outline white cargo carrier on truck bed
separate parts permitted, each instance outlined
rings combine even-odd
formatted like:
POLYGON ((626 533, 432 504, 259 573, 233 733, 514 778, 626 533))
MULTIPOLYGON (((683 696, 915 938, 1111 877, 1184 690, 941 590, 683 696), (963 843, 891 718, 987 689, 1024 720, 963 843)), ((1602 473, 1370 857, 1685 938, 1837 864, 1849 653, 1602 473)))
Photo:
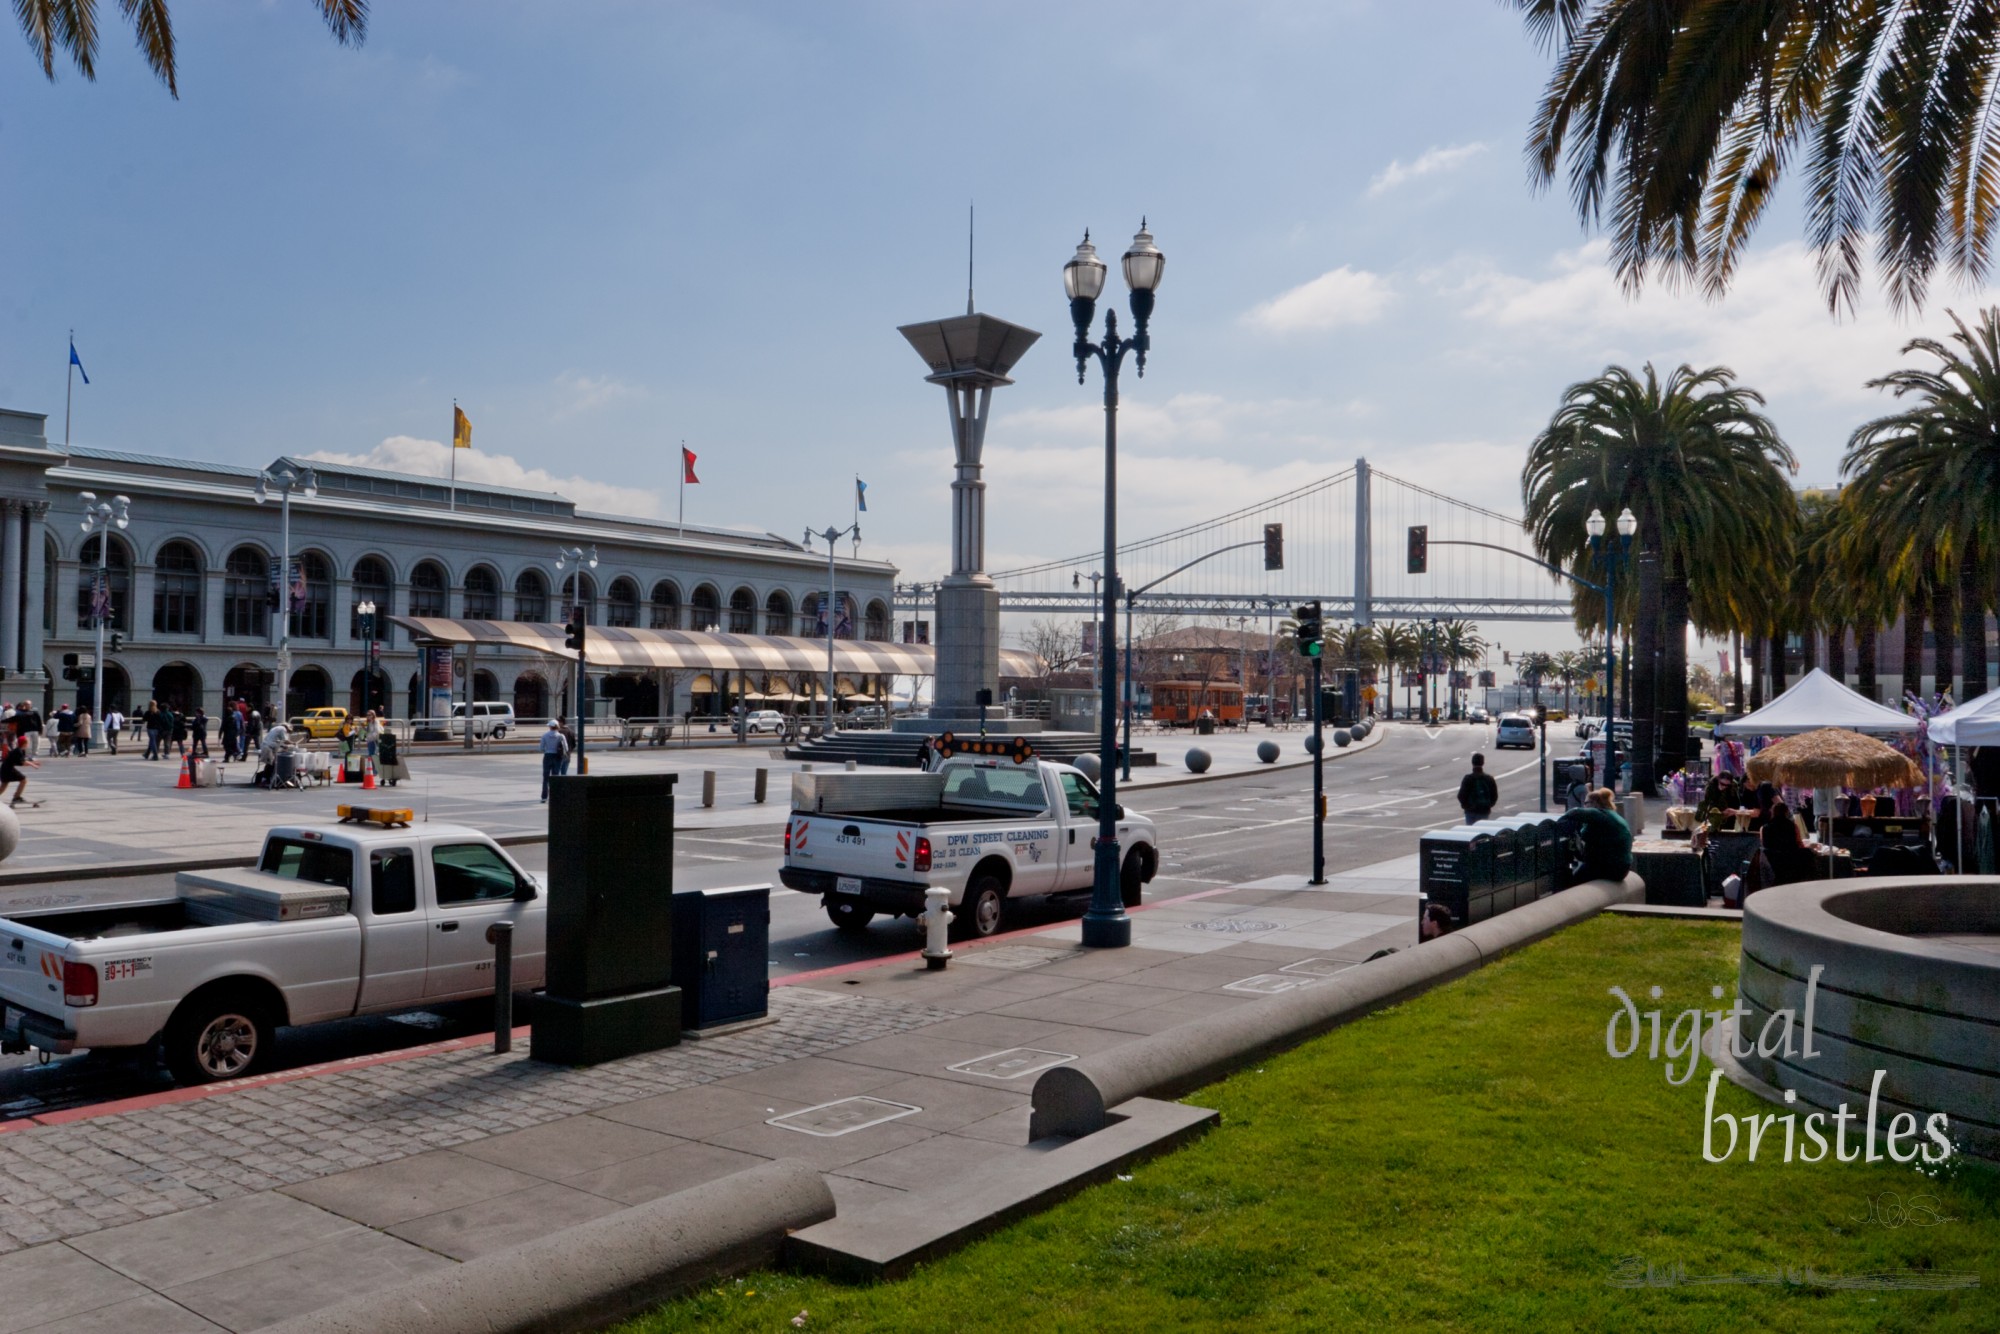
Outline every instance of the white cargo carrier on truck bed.
POLYGON ((163 1040, 166 1063, 181 1083, 200 1083, 252 1074, 269 1058, 273 1029, 492 994, 493 951, 485 932, 497 920, 514 923, 514 985, 523 991, 541 985, 545 965, 546 905, 541 886, 488 837, 473 828, 429 824, 413 828, 344 823, 271 829, 255 869, 180 874, 174 896, 0 916, 0 1001, 6 1006, 0 1046, 5 1051, 128 1048, 163 1040))
MULTIPOLYGON (((913 917, 923 913, 925 887, 947 888, 956 917, 952 929, 961 939, 988 936, 998 930, 1006 898, 1090 891, 1093 880, 1099 794, 1088 778, 1072 767, 1042 761, 960 756, 946 760, 934 774, 803 773, 795 775, 781 880, 796 891, 819 894, 832 921, 842 929, 861 930, 879 913, 913 917)), ((1121 891, 1126 906, 1135 906, 1160 865, 1153 822, 1121 807, 1117 813, 1121 856, 1121 891)))

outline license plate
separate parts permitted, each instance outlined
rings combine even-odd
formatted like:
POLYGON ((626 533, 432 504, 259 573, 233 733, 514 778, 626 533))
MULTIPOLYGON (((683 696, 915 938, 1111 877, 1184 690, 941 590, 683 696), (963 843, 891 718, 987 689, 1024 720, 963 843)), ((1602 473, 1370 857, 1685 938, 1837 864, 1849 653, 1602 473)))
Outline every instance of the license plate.
POLYGON ((854 877, 838 876, 836 880, 836 892, 843 894, 852 894, 857 895, 862 892, 862 882, 860 878, 854 877))

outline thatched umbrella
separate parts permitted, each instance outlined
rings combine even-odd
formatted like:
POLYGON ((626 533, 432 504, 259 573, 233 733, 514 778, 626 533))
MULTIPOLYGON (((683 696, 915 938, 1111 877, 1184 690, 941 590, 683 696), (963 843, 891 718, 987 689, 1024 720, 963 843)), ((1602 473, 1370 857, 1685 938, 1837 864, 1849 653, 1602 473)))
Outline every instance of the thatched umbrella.
POLYGON ((1757 781, 1823 789, 1845 786, 1859 788, 1919 786, 1924 781, 1922 772, 1910 758, 1880 741, 1845 729, 1824 728, 1779 740, 1750 759, 1748 766, 1749 777, 1757 781))

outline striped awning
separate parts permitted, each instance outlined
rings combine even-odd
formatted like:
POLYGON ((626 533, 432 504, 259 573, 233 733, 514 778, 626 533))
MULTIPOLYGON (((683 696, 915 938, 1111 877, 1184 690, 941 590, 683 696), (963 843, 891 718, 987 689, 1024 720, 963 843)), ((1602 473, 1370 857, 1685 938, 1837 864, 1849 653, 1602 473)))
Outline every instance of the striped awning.
MULTIPOLYGON (((828 667, 826 641, 785 636, 591 626, 586 641, 586 658, 593 666, 678 670, 683 669, 788 673, 824 673, 828 667)), ((558 657, 571 658, 562 624, 392 616, 419 644, 516 648, 558 657)), ((833 653, 834 671, 851 674, 927 676, 935 674, 933 646, 836 638, 833 653)), ((1031 652, 1001 649, 999 674, 1025 676, 1039 674, 1039 658, 1031 652)))

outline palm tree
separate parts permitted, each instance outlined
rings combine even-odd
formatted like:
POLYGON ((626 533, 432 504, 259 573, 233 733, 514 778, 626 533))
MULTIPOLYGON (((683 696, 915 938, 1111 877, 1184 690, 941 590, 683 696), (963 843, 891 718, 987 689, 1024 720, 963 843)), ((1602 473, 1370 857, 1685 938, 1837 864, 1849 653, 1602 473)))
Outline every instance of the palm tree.
MULTIPOLYGON (((1613 516, 1629 506, 1639 522, 1633 554, 1632 763, 1635 787, 1653 793, 1656 753, 1676 767, 1684 759, 1687 732, 1685 643, 1691 616, 1712 620, 1741 593, 1741 571, 1776 568, 1797 509, 1786 477, 1797 461, 1761 409, 1762 395, 1734 383, 1734 373, 1722 366, 1697 372, 1684 364, 1662 380, 1649 363, 1639 376, 1619 366, 1570 387, 1549 425, 1532 443, 1522 477, 1526 522, 1536 549, 1546 561, 1574 570, 1592 564, 1585 523, 1592 510, 1613 516)), ((1579 597, 1579 612, 1592 599, 1579 597)))
MULTIPOLYGON (((1863 425, 1850 439, 1842 473, 1851 477, 1864 520, 1878 535, 1901 537, 1910 555, 1950 559, 1950 571, 1933 571, 1932 605, 1940 692, 1951 682, 1953 639, 1962 643, 1964 679, 1961 701, 1984 693, 1987 672, 1985 626, 1993 575, 1986 563, 2000 552, 2000 310, 1988 307, 1971 327, 1951 312, 1954 331, 1948 343, 1929 338, 1913 339, 1903 351, 1928 354, 1936 366, 1902 368, 1869 383, 1911 400, 1907 408, 1863 425), (1948 608, 1955 581, 1961 634, 1954 637, 1948 608)), ((1913 673, 1906 663, 1906 684, 1913 673)))
MULTIPOLYGON (((81 75, 94 81, 99 32, 96 0, 15 0, 15 10, 27 39, 47 79, 54 81, 56 52, 59 48, 70 55, 81 75)), ((177 99, 175 39, 166 0, 120 0, 121 11, 131 20, 142 57, 177 99)), ((358 46, 365 38, 368 13, 368 0, 310 0, 339 43, 358 46)))
MULTIPOLYGON (((1384 621, 1373 627, 1379 658, 1389 676, 1389 685, 1393 686, 1394 674, 1399 671, 1414 671, 1420 661, 1421 643, 1414 627, 1406 624, 1384 621)), ((1414 717, 1414 706, 1409 698, 1410 687, 1406 686, 1406 717, 1414 717)), ((1393 709, 1393 696, 1385 691, 1393 709)))
MULTIPOLYGON (((1451 671, 1456 672, 1483 657, 1487 650, 1486 640, 1479 634, 1476 624, 1461 619, 1441 623, 1438 628, 1438 647, 1451 671)), ((1450 716, 1455 721, 1459 717, 1460 695, 1457 686, 1449 686, 1450 716)))
POLYGON ((1790 158, 1805 155, 1807 231, 1830 308, 1852 308, 1871 246, 1897 308, 1920 305, 1937 263, 1975 278, 1987 271, 2000 201, 2000 121, 1990 109, 2000 66, 2000 29, 1991 0, 1906 0, 1894 5, 1823 0, 1513 0, 1534 33, 1555 50, 1556 64, 1530 133, 1529 151, 1538 182, 1546 186, 1566 165, 1573 202, 1586 223, 1609 216, 1614 264, 1628 288, 1636 288, 1651 269, 1694 280, 1712 295, 1723 291, 1790 158))

